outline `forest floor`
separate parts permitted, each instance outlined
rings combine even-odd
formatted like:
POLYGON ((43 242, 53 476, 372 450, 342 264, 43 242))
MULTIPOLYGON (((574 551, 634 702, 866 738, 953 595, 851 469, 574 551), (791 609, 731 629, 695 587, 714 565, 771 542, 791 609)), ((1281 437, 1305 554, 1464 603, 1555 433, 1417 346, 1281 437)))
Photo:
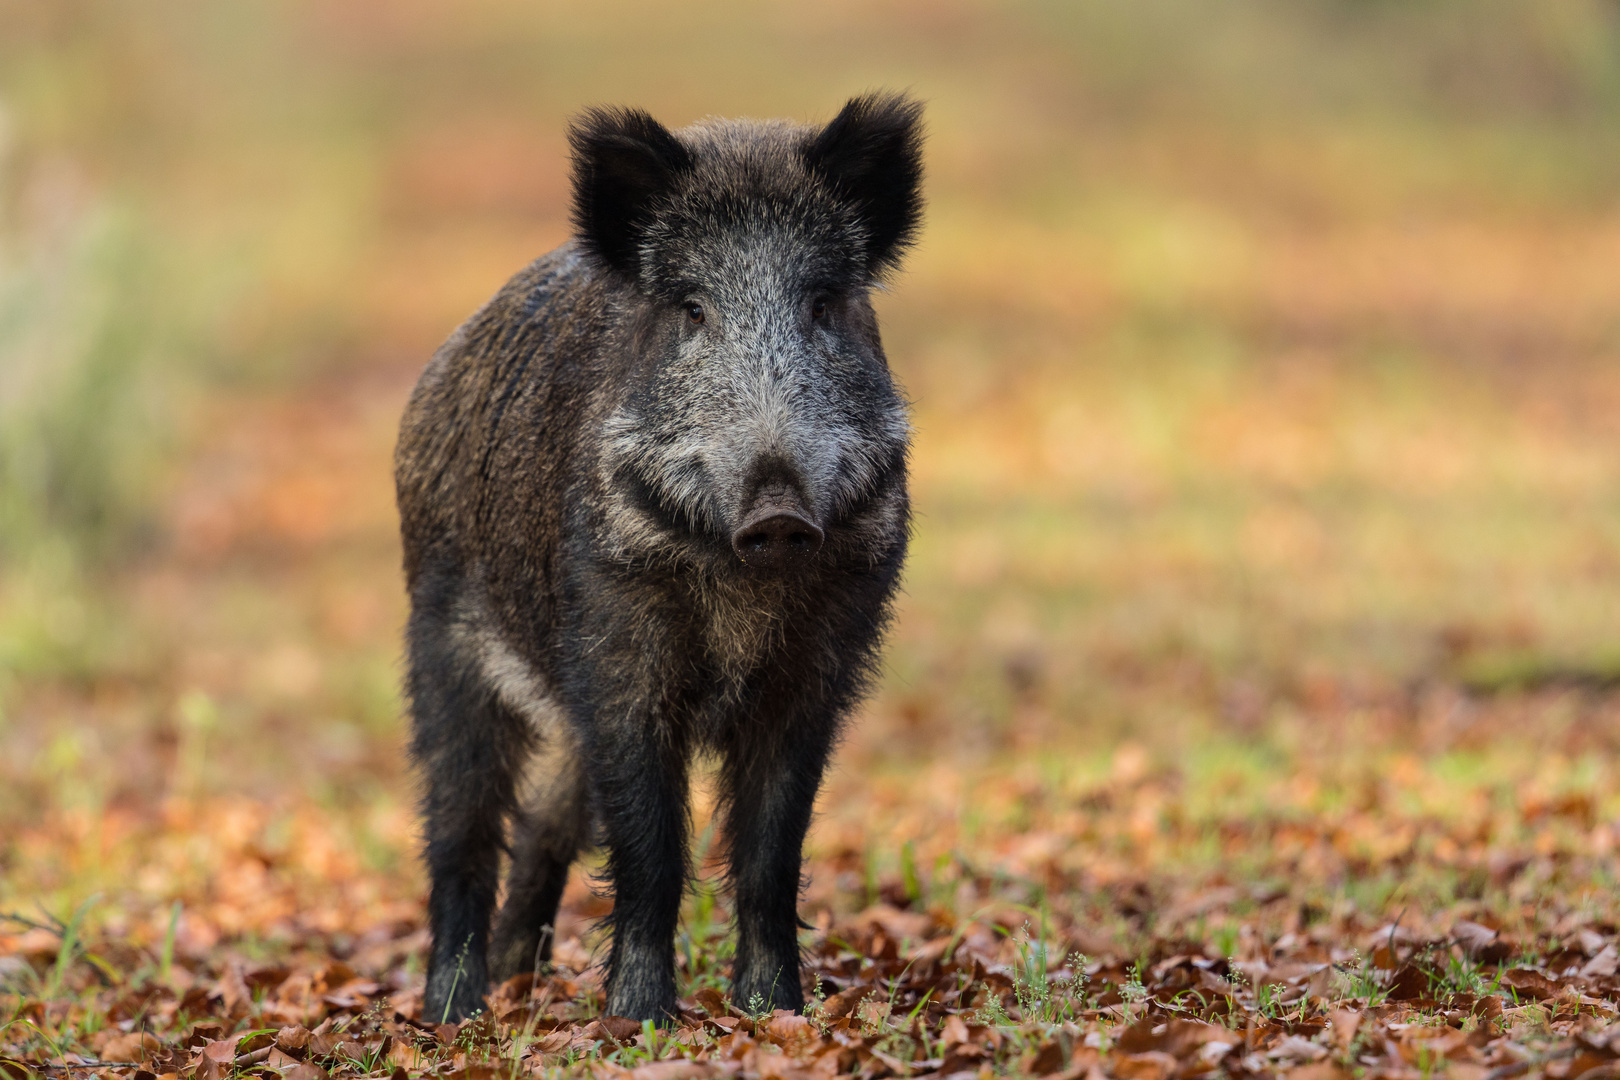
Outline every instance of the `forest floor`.
MULTIPOLYGON (((1062 1075, 1166 1078, 1197 1075, 1605 1077, 1620 1071, 1620 954, 1613 870, 1617 831, 1590 797, 1511 788, 1406 756, 1358 774, 1250 776, 1267 806, 1176 769, 1151 769, 1139 748, 1124 747, 1106 774, 1078 783, 935 768, 899 781, 845 778, 832 797, 872 796, 864 824, 831 808, 816 833, 804 906, 807 1014, 760 1014, 725 996, 729 946, 725 901, 703 876, 685 911, 678 940, 681 1022, 661 1031, 603 1013, 596 919, 608 909, 580 874, 566 896, 553 967, 491 989, 486 1015, 455 1025, 422 1013, 423 912, 420 880, 407 863, 389 872, 355 842, 360 830, 325 808, 236 797, 170 798, 148 812, 61 813, 26 827, 13 843, 34 864, 92 862, 111 890, 58 915, 43 909, 5 912, 0 951, 12 1020, 0 1038, 0 1068, 11 1074, 222 1077, 519 1076, 590 1070, 600 1076, 1062 1075), (887 865, 873 855, 895 832, 909 836, 887 865), (970 830, 960 809, 967 801, 980 811, 970 830)), ((1521 721, 1530 699, 1485 723, 1521 721)))

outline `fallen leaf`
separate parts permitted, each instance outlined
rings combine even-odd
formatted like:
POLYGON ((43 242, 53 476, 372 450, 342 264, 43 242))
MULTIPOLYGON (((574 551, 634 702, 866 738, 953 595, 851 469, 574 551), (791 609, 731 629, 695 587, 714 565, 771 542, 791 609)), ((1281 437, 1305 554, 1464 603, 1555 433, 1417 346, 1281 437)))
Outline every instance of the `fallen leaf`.
POLYGON ((628 1075, 636 1080, 705 1080, 722 1075, 724 1071, 716 1063, 681 1060, 670 1060, 646 1063, 630 1070, 628 1075))
POLYGON ((878 992, 878 987, 866 985, 847 989, 826 999, 821 1015, 827 1020, 835 1020, 846 1016, 868 997, 878 992))
POLYGON ((1056 1041, 1047 1041, 1035 1050, 1027 1054, 1022 1068, 1025 1073, 1038 1076, 1045 1076, 1060 1071, 1064 1065, 1064 1054, 1061 1046, 1056 1041))
POLYGON ((1320 1045, 1294 1035, 1288 1035, 1271 1046, 1267 1051, 1267 1055, 1279 1059, 1307 1062, 1317 1061, 1327 1056, 1327 1050, 1320 1045))
POLYGON ((1112 1070, 1113 1075, 1124 1080, 1166 1080, 1176 1074, 1178 1067, 1178 1061, 1167 1053, 1160 1051, 1147 1051, 1139 1053, 1128 1054, 1118 1059, 1113 1063, 1112 1070))
POLYGON ((1614 943, 1610 942, 1602 946, 1601 950, 1580 970, 1581 976, 1587 978, 1607 978, 1615 975, 1620 968, 1620 952, 1614 943))
POLYGON ((728 1015, 729 1011, 720 993, 712 987, 703 987, 694 993, 694 998, 701 1007, 712 1017, 728 1015))
POLYGON ((1408 963, 1401 966, 1395 973, 1388 985, 1388 1001, 1413 1001, 1428 998, 1436 981, 1429 972, 1416 964, 1408 963))
POLYGON ((972 1038, 966 1023, 959 1014, 951 1014, 946 1020, 940 1034, 940 1042, 944 1048, 948 1049, 968 1043, 972 1038))
POLYGON ((162 1042, 155 1035, 145 1032, 132 1032, 125 1034, 119 1034, 108 1040, 100 1052, 103 1059, 111 1061, 131 1061, 144 1062, 150 1060, 154 1054, 162 1049, 162 1042))
POLYGON ((596 1021, 609 1036, 621 1043, 627 1042, 643 1032, 643 1024, 639 1021, 621 1016, 609 1015, 604 1015, 596 1021))
POLYGON ((1329 1017, 1334 1040, 1341 1050, 1348 1049, 1351 1044, 1362 1021, 1363 1014, 1354 1010, 1342 1009, 1332 1011, 1329 1017))
POLYGON ((300 1025, 293 1025, 280 1028, 275 1034, 276 1044, 283 1052, 293 1056, 299 1056, 308 1048, 311 1036, 308 1029, 300 1025))
POLYGON ((234 1061, 237 1053, 236 1048, 241 1039, 239 1035, 209 1042, 202 1048, 201 1054, 217 1063, 226 1064, 234 1061))
POLYGON ((1521 998, 1528 998, 1539 1001, 1551 999, 1559 995, 1561 987, 1538 972, 1527 969, 1512 969, 1501 974, 1501 984, 1510 988, 1521 998))
POLYGON ((224 973, 215 985, 213 993, 221 998, 225 1014, 235 1019, 242 1019, 248 1015, 252 1007, 252 994, 243 977, 241 965, 233 962, 227 965, 224 973))
POLYGON ((1286 1073, 1288 1080, 1349 1080, 1350 1074, 1333 1062, 1317 1062, 1296 1067, 1286 1073))

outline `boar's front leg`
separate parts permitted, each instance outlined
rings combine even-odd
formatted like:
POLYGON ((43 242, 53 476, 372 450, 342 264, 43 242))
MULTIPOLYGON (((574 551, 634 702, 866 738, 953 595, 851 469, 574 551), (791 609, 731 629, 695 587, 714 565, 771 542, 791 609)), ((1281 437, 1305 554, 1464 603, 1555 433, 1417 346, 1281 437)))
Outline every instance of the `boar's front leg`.
POLYGON ((688 876, 687 765, 685 744, 654 710, 632 710, 613 720, 604 715, 618 711, 598 709, 591 765, 607 858, 605 867, 613 890, 612 937, 606 989, 608 1014, 664 1023, 675 1017, 674 939, 682 896, 688 876))
POLYGON ((732 981, 732 1001, 743 1010, 803 1009, 804 999, 800 978, 797 904, 801 884, 802 848, 832 740, 832 728, 795 717, 783 730, 753 730, 727 749, 722 766, 722 791, 726 799, 725 822, 738 934, 732 981))

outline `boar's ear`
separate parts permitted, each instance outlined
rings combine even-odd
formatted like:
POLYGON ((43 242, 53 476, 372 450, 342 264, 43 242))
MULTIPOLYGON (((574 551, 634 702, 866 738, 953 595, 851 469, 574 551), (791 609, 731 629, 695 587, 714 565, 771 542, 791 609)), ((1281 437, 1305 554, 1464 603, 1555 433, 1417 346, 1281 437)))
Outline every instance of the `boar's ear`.
POLYGON ((830 183, 841 196, 851 201, 868 234, 866 270, 875 277, 893 268, 916 237, 922 210, 922 150, 921 103, 900 94, 875 93, 851 99, 831 122, 804 149, 807 167, 830 183))
POLYGON ((609 268, 631 279, 639 271, 640 242, 656 203, 693 164, 689 151, 663 126, 644 111, 628 109, 590 108, 570 125, 569 138, 573 156, 574 201, 572 219, 584 248, 602 260, 609 268))

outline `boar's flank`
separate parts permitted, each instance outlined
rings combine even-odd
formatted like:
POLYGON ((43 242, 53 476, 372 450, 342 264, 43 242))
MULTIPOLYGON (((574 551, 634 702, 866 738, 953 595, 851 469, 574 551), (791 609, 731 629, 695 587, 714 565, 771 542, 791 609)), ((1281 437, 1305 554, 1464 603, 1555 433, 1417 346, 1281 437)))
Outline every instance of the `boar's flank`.
POLYGON ((869 296, 914 239, 921 215, 921 106, 901 95, 857 97, 820 130, 784 122, 709 120, 673 133, 639 110, 590 110, 572 126, 575 238, 523 270, 447 341, 424 370, 403 419, 396 466, 409 598, 407 689, 414 721, 412 753, 422 778, 432 937, 425 1016, 456 1021, 479 1008, 489 983, 547 962, 552 927, 570 863, 588 842, 603 843, 614 897, 607 1012, 662 1021, 675 1006, 673 939, 688 868, 688 763, 698 749, 717 754, 738 937, 731 991, 739 1003, 799 1009, 803 1002, 796 933, 802 844, 827 758, 843 719, 869 683, 908 543, 907 411, 888 369, 869 296), (505 900, 491 930, 502 848, 512 855, 505 900))

